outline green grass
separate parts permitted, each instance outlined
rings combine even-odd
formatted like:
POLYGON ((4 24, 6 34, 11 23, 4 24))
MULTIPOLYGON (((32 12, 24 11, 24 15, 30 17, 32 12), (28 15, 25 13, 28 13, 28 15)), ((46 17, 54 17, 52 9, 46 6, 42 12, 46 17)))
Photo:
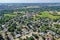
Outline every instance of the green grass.
POLYGON ((9 14, 4 14, 4 21, 6 22, 10 20, 12 18, 19 17, 17 16, 22 16, 22 14, 18 14, 12 13, 7 13, 9 14))
POLYGON ((9 14, 4 14, 4 17, 8 16, 9 17, 16 17, 24 15, 23 13, 18 14, 12 13, 7 13, 9 14))
POLYGON ((4 18, 6 16, 12 17, 16 17, 18 15, 11 13, 13 14, 4 14, 4 18))
POLYGON ((60 17, 60 16, 56 15, 55 16, 46 11, 40 13, 42 14, 38 16, 43 18, 47 17, 53 20, 54 19, 59 19, 60 17))

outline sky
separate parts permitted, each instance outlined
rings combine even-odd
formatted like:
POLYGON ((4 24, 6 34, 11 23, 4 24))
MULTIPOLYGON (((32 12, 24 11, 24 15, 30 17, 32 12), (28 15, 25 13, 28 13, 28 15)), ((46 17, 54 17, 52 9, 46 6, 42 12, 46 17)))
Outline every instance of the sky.
POLYGON ((60 3, 60 0, 0 0, 0 3, 60 3))

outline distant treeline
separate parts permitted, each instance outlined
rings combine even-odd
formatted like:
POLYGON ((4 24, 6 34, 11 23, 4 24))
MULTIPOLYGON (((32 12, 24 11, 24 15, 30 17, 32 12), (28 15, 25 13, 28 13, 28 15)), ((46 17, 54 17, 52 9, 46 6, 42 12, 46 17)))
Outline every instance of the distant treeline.
POLYGON ((15 11, 24 11, 33 12, 44 11, 56 11, 54 10, 59 11, 60 11, 60 6, 42 6, 38 8, 21 8, 15 9, 17 8, 13 9, 9 8, 2 10, 0 10, 0 15, 1 15, 5 13, 13 13, 15 11))

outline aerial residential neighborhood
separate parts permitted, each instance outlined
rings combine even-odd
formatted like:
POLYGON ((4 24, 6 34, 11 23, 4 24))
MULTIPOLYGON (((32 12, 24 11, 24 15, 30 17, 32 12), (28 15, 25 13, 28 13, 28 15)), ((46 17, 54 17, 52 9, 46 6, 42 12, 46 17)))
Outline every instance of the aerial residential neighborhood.
POLYGON ((6 4, 2 3, 4 4, 1 3, 0 8, 0 40, 60 40, 60 3, 55 3, 57 4, 53 3, 4 3, 6 4))

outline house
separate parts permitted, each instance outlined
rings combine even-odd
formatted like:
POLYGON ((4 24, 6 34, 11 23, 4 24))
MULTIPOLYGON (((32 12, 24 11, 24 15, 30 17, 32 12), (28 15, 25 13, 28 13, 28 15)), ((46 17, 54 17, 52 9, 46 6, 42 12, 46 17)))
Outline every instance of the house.
POLYGON ((29 32, 30 31, 26 30, 22 32, 24 32, 24 34, 29 34, 29 32))
POLYGON ((52 40, 52 37, 49 33, 45 38, 45 40, 52 40))
POLYGON ((2 25, 3 29, 5 26, 6 25, 2 25))
POLYGON ((16 38, 21 37, 21 34, 16 34, 15 36, 16 38))
POLYGON ((2 25, 2 29, 3 27, 6 32, 8 30, 6 26, 7 25, 2 25))
POLYGON ((45 33, 43 32, 38 33, 41 35, 45 35, 45 33))

